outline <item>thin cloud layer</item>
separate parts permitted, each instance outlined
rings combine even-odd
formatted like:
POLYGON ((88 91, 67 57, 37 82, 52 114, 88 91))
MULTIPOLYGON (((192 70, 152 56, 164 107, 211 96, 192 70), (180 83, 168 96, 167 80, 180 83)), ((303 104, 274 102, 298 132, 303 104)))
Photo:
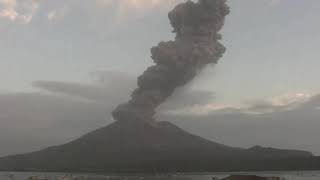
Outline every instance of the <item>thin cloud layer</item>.
POLYGON ((27 24, 30 22, 37 11, 40 5, 38 0, 0 0, 0 18, 6 19, 10 21, 19 23, 23 24, 27 24))
MULTIPOLYGON (((112 122, 111 113, 115 105, 125 102, 130 91, 135 88, 135 78, 132 78, 126 74, 109 71, 97 71, 91 75, 96 78, 96 83, 88 84, 83 84, 67 82, 47 81, 37 81, 33 83, 34 87, 38 88, 39 92, 35 93, 22 93, 0 94, 0 143, 3 148, 0 149, 0 156, 37 150, 48 146, 60 144, 70 141, 88 132, 108 124, 112 122)), ((182 108, 184 106, 193 106, 194 103, 203 104, 208 103, 209 97, 213 97, 211 93, 203 91, 187 90, 180 90, 179 98, 172 99, 159 111, 165 111, 172 107, 182 108)))
MULTIPOLYGON (((184 0, 97 0, 86 2, 83 0, 58 0, 54 2, 49 2, 49 0, 0 0, 0 18, 5 19, 9 21, 18 23, 23 24, 27 24, 31 22, 33 18, 37 13, 39 9, 44 9, 47 11, 43 14, 51 22, 55 22, 61 20, 68 14, 69 10, 76 6, 75 4, 83 4, 90 7, 96 9, 91 9, 92 13, 98 9, 105 8, 109 10, 113 11, 114 21, 117 23, 125 21, 133 17, 142 17, 152 12, 159 11, 166 11, 172 7, 179 2, 184 0), (53 8, 50 6, 54 4, 53 8)), ((270 6, 275 6, 281 3, 284 0, 267 0, 266 3, 270 6)))
POLYGON ((151 10, 155 8, 164 7, 168 7, 172 5, 177 3, 180 0, 96 0, 100 5, 113 6, 121 7, 126 9, 126 11, 129 11, 133 9, 137 10, 146 11, 151 10))
POLYGON ((135 11, 146 12, 156 9, 163 8, 168 8, 180 1, 182 0, 96 0, 99 5, 112 6, 117 7, 119 11, 122 11, 119 13, 127 13, 131 11, 135 11))
POLYGON ((261 145, 271 147, 308 150, 318 155, 320 154, 320 145, 318 141, 319 133, 318 128, 320 124, 319 120, 320 112, 319 108, 320 102, 320 95, 316 95, 295 108, 290 110, 279 110, 280 107, 272 107, 270 104, 262 108, 273 108, 273 112, 254 114, 244 113, 235 109, 229 109, 228 113, 211 113, 199 115, 197 114, 162 114, 162 120, 170 120, 189 131, 196 134, 218 142, 222 142, 229 145, 243 147, 247 148, 256 145, 261 145))
MULTIPOLYGON (((39 89, 39 93, 27 93, 5 94, 0 95, 0 143, 3 148, 0 149, 0 156, 37 150, 52 145, 62 144, 78 137, 90 131, 108 124, 113 121, 110 114, 114 106, 127 100, 128 93, 136 87, 134 77, 123 73, 100 71, 92 74, 96 82, 91 84, 83 84, 66 82, 46 81, 38 81, 32 84, 39 89)), ((316 154, 320 154, 320 145, 317 138, 320 134, 317 128, 320 124, 318 120, 320 115, 320 95, 309 96, 307 92, 304 99, 300 93, 293 93, 279 96, 251 104, 251 111, 260 112, 266 109, 274 109, 267 113, 250 114, 233 107, 223 107, 223 105, 214 105, 215 97, 213 93, 205 91, 193 90, 188 88, 179 90, 179 96, 174 96, 159 109, 157 119, 172 121, 187 130, 199 135, 215 141, 235 146, 249 147, 255 145, 269 146, 283 148, 304 149, 312 151, 316 154), (202 107, 212 103, 209 113, 198 114, 192 111, 182 114, 171 114, 167 112, 173 109, 182 109, 186 107, 202 107), (300 105, 288 110, 278 110, 285 107, 291 107, 295 104, 300 105), (286 106, 276 106, 279 104, 283 105, 283 101, 287 103, 286 106)))
MULTIPOLYGON (((57 95, 63 95, 69 97, 77 98, 81 100, 87 100, 90 102, 95 102, 109 107, 110 106, 112 107, 120 103, 126 102, 129 97, 129 93, 136 88, 136 81, 133 74, 132 76, 125 73, 116 72, 110 71, 98 71, 90 74, 96 79, 96 83, 90 84, 83 84, 68 82, 46 81, 36 81, 32 83, 34 87, 49 93, 57 95)), ((192 107, 196 105, 204 105, 210 103, 214 100, 214 95, 212 92, 201 90, 196 90, 188 88, 179 88, 176 94, 169 98, 168 102, 164 103, 159 109, 162 113, 173 109, 181 109, 185 107, 192 107)))
POLYGON ((92 1, 80 0, 58 0, 54 2, 50 2, 50 0, 0 0, 0 18, 8 21, 17 23, 22 24, 26 24, 30 23, 33 19, 35 15, 45 16, 49 22, 57 22, 61 20, 73 9, 78 7, 83 6, 84 13, 94 14, 98 11, 106 11, 113 12, 109 15, 111 15, 116 23, 122 22, 134 17, 142 17, 152 12, 165 10, 166 11, 170 8, 175 4, 182 0, 96 0, 92 1), (39 11, 43 12, 38 14, 38 10, 39 11))
POLYGON ((167 10, 175 4, 182 0, 97 0, 97 3, 102 6, 111 7, 115 8, 115 17, 117 22, 126 20, 131 16, 129 15, 141 16, 145 15, 151 12, 162 10, 167 10))
POLYGON ((265 99, 253 100, 247 102, 237 103, 221 104, 212 102, 212 101, 206 104, 196 104, 191 107, 184 107, 181 109, 173 108, 167 112, 168 114, 181 115, 181 116, 188 115, 196 115, 203 116, 214 113, 221 114, 228 114, 238 112, 236 113, 251 114, 264 114, 283 111, 290 111, 300 107, 302 105, 312 100, 316 95, 311 93, 305 92, 298 92, 294 93, 288 93, 281 95, 265 99))

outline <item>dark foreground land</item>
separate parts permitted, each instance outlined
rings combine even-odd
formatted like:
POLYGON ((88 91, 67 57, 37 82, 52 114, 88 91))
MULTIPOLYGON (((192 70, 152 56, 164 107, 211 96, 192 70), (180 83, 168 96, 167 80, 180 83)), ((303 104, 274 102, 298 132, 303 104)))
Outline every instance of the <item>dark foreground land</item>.
POLYGON ((0 158, 0 170, 5 171, 31 171, 78 172, 93 172, 134 173, 175 172, 206 172, 229 171, 258 171, 291 170, 316 170, 320 169, 320 158, 314 156, 309 152, 294 150, 282 150, 270 148, 265 148, 257 146, 249 149, 236 148, 227 146, 207 140, 189 133, 168 122, 161 122, 156 125, 152 125, 144 122, 126 122, 116 122, 106 127, 97 130, 69 143, 59 146, 51 147, 37 152, 0 158))
POLYGON ((287 180, 287 179, 279 177, 273 176, 267 176, 245 175, 233 175, 226 177, 219 177, 221 178, 215 177, 198 177, 178 176, 174 175, 160 176, 129 176, 125 177, 113 176, 82 176, 67 175, 59 176, 36 176, 36 175, 25 177, 17 177, 12 174, 9 174, 4 176, 0 176, 0 180, 2 177, 6 177, 6 179, 15 179, 38 180, 198 180, 199 178, 203 180, 287 180))

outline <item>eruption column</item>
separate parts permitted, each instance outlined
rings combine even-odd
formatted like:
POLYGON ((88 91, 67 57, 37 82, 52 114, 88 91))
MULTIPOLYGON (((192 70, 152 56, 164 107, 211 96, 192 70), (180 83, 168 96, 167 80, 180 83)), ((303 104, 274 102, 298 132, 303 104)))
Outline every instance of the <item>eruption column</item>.
POLYGON ((175 41, 161 42, 155 47, 151 49, 152 58, 155 64, 147 69, 138 79, 138 88, 131 94, 131 100, 124 104, 118 106, 112 113, 115 120, 122 121, 128 121, 135 120, 149 122, 154 122, 155 109, 171 95, 177 87, 185 85, 193 79, 202 68, 211 63, 216 64, 225 52, 225 47, 219 41, 222 36, 218 33, 223 26, 225 17, 229 13, 229 9, 226 4, 226 0, 198 0, 198 2, 187 1, 178 5, 169 13, 169 17, 174 33, 176 33, 175 41))

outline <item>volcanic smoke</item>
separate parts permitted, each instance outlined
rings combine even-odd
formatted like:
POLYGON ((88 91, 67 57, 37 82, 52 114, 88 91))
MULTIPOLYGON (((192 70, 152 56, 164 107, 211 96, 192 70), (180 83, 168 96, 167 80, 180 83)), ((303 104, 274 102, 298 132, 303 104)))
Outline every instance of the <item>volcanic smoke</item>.
POLYGON ((128 121, 135 120, 153 123, 156 108, 165 101, 168 97, 172 95, 175 89, 188 83, 208 64, 216 64, 224 53, 226 49, 219 41, 222 37, 219 32, 223 26, 226 15, 229 14, 229 8, 226 4, 226 0, 198 0, 198 2, 187 1, 176 6, 169 14, 169 18, 174 32, 176 36, 174 41, 161 42, 155 47, 151 49, 152 58, 155 64, 147 69, 138 79, 138 88, 132 93, 131 98, 127 103, 118 106, 112 113, 115 120, 122 121, 128 121))

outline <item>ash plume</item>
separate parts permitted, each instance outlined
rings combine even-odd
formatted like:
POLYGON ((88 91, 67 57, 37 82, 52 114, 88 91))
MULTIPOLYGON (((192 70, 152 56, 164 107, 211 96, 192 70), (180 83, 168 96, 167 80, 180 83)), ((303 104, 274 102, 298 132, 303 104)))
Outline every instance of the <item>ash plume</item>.
POLYGON ((131 94, 131 100, 124 104, 118 106, 112 113, 115 120, 124 121, 138 120, 153 123, 156 108, 170 96, 172 95, 175 89, 188 83, 200 72, 202 68, 209 64, 213 64, 217 63, 227 49, 218 41, 223 37, 218 33, 224 24, 225 16, 229 13, 229 9, 226 4, 226 0, 198 0, 198 2, 187 1, 178 5, 169 13, 169 17, 174 33, 176 33, 175 41, 161 42, 156 46, 151 49, 152 58, 155 64, 147 69, 138 79, 138 88, 131 94))

